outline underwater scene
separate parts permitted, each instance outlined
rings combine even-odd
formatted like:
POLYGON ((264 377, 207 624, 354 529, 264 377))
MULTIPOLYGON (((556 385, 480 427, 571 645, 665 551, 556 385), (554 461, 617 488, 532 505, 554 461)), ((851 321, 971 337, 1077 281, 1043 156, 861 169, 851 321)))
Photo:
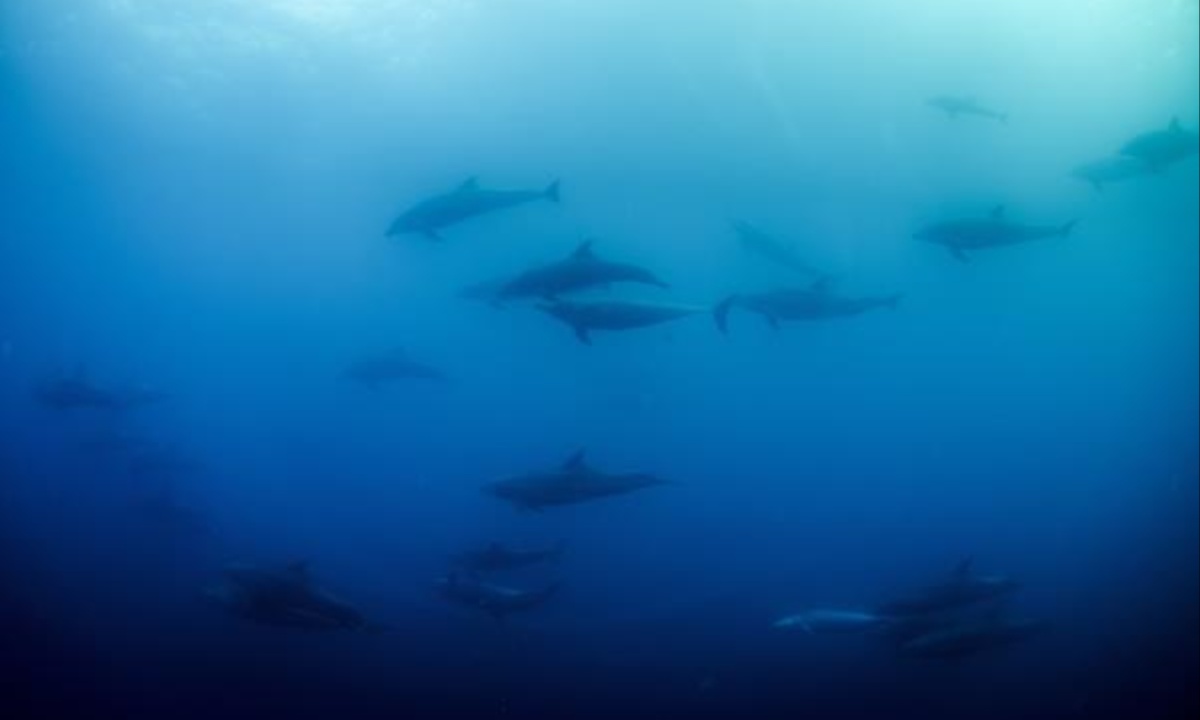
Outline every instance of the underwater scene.
POLYGON ((1175 0, 0 0, 0 717, 134 720, 308 718, 991 720, 1195 718, 1200 706, 1200 1, 1175 0))

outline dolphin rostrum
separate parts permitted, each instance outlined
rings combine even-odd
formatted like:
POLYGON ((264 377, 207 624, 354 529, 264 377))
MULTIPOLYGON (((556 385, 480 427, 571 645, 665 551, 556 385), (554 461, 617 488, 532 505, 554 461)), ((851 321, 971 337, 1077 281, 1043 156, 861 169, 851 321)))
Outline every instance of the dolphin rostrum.
POLYGON ((400 214, 393 222, 386 233, 389 237, 404 234, 420 234, 432 240, 441 240, 440 230, 473 217, 540 200, 558 203, 560 199, 559 182, 555 181, 542 190, 495 190, 482 188, 473 176, 453 190, 422 201, 400 214))

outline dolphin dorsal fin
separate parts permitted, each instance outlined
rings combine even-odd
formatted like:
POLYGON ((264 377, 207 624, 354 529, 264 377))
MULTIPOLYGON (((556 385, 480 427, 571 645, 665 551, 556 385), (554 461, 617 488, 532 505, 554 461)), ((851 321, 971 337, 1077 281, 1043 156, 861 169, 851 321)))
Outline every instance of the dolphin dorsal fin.
POLYGON ((1177 133, 1182 131, 1181 125, 1177 116, 1171 118, 1168 128, 1169 132, 1177 133))
POLYGON ((588 238, 583 241, 575 248, 570 257, 578 260, 595 258, 595 255, 592 246, 594 242, 594 238, 588 238))
POLYGON ((973 556, 967 556, 960 560, 955 566, 952 573, 955 578, 960 579, 970 575, 973 560, 973 556))
POLYGON ((479 185, 477 176, 470 176, 459 185, 457 189, 458 192, 478 190, 479 185))
POLYGON ((587 469, 586 456, 586 448, 580 448, 571 454, 562 465, 563 471, 578 472, 587 469))
POLYGON ((996 205, 993 209, 990 215, 991 219, 999 221, 1004 219, 1006 212, 1006 207, 1003 205, 996 205))

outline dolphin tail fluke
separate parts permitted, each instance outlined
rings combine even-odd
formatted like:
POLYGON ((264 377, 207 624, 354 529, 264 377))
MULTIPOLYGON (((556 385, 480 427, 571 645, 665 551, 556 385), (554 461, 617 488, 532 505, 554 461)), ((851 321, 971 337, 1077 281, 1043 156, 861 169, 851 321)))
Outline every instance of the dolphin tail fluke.
POLYGON ((728 328, 727 323, 729 311, 737 301, 737 295, 731 295, 717 304, 712 311, 715 323, 717 327, 722 334, 728 334, 728 328))
POLYGON ((1071 220, 1063 225, 1060 229, 1059 234, 1060 236, 1065 237, 1069 236, 1072 232, 1077 223, 1077 220, 1071 220))
POLYGON ((543 192, 544 197, 548 200, 556 204, 561 202, 560 191, 560 180, 553 180, 543 192))

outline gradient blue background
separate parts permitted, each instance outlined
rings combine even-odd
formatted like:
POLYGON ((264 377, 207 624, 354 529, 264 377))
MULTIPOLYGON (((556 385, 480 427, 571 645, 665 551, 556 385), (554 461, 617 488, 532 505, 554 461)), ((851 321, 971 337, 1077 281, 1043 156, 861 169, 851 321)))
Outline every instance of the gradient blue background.
POLYGON ((1197 3, 1182 0, 822 1, 345 0, 11 0, 0 7, 0 343, 0 694, 20 717, 616 717, 1027 718, 1190 716, 1197 673, 1198 182, 1194 156, 1156 176, 1095 192, 1068 171, 1175 117, 1195 130, 1200 99, 1197 3), (728 226, 743 217, 787 238, 852 293, 905 293, 899 310, 773 332, 753 316, 735 313, 727 339, 704 317, 579 345, 566 328, 526 309, 495 310, 454 297, 460 288, 560 256, 591 235, 604 255, 645 263, 672 282, 671 299, 708 305, 727 294, 789 280, 740 250, 728 226), (934 578, 970 553, 981 567, 1021 578, 1020 609, 1050 622, 1052 632, 1005 651, 949 665, 905 661, 864 639, 808 638, 771 629, 774 617, 812 605, 868 605, 934 578), (323 583, 401 631, 386 637, 297 635, 239 623, 201 601, 199 590, 231 559, 282 562, 305 556, 323 583), (531 544, 565 538, 564 593, 542 612, 500 625, 441 603, 430 590, 451 552, 495 538, 531 544), (652 470, 676 484, 622 499, 536 515, 518 514, 477 489, 495 477, 556 464, 581 445, 602 468, 652 470), (112 428, 169 442, 204 461, 204 470, 172 480, 175 492, 210 518, 211 536, 180 536, 131 512, 146 483, 87 455, 79 442, 112 428), (561 177, 563 205, 525 208, 449 229, 445 245, 382 236, 398 209, 475 174, 488 186, 534 188, 561 177), (910 236, 928 221, 987 212, 997 203, 1027 222, 1080 221, 1073 236, 987 254, 966 265, 910 236), (35 405, 29 392, 39 378, 80 365, 99 381, 149 384, 171 392, 170 402, 127 415, 57 414, 35 405), (446 370, 453 383, 363 393, 337 377, 350 360, 396 345, 446 370), (944 117, 922 103, 940 93, 974 94, 1012 115, 1008 125, 944 117))

